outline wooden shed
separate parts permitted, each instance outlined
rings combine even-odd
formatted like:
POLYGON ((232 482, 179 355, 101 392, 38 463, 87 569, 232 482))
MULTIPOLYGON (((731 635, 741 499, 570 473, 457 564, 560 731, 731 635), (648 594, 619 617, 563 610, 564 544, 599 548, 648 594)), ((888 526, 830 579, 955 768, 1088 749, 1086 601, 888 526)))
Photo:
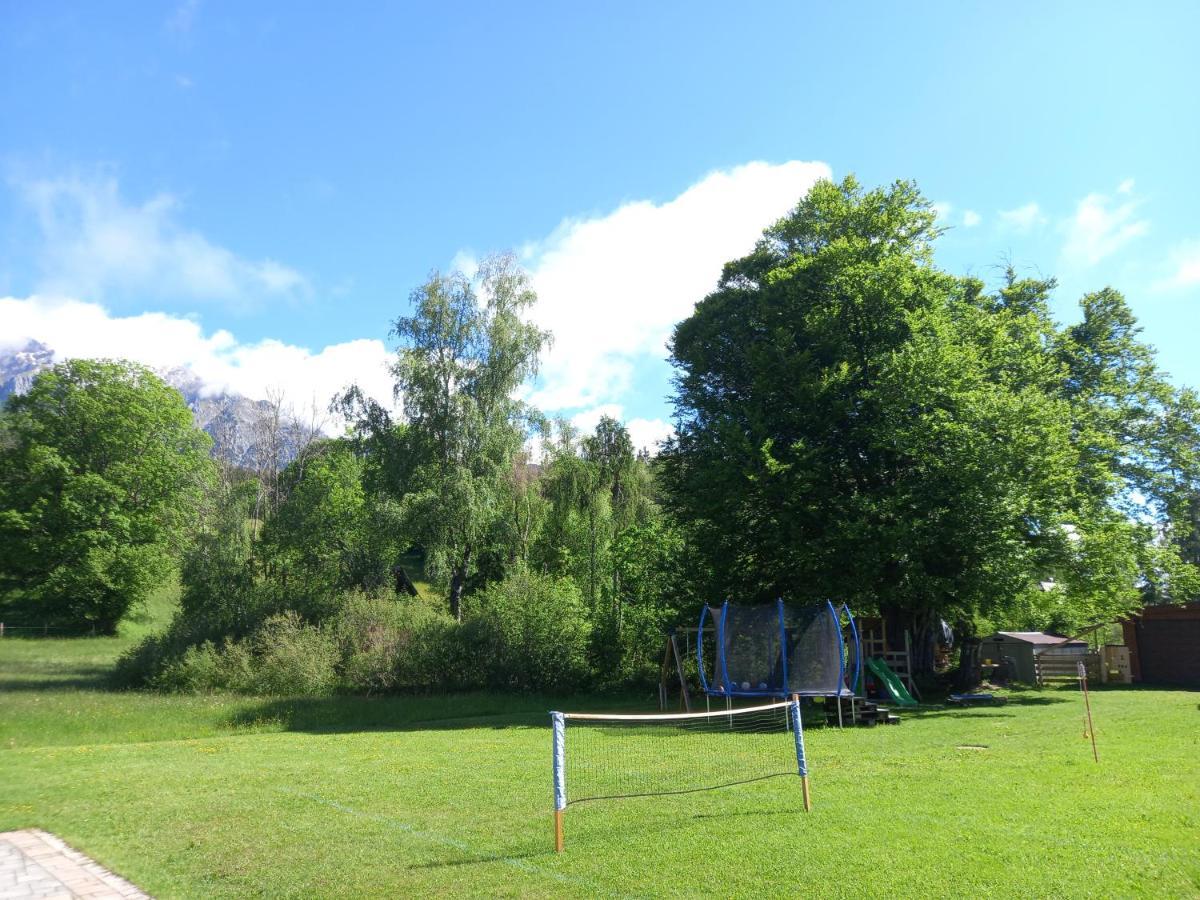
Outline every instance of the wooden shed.
POLYGON ((1144 607, 1141 613, 1122 623, 1125 642, 1130 654, 1130 665, 1133 681, 1200 688, 1200 601, 1183 605, 1158 605, 1144 607))
POLYGON ((1054 675, 1074 673, 1076 660, 1085 660, 1088 644, 1082 640, 1069 640, 1065 637, 1039 632, 1013 632, 1001 631, 981 640, 980 659, 999 662, 1006 657, 1013 661, 1012 677, 1017 681, 1033 684, 1040 684, 1047 669, 1054 675))

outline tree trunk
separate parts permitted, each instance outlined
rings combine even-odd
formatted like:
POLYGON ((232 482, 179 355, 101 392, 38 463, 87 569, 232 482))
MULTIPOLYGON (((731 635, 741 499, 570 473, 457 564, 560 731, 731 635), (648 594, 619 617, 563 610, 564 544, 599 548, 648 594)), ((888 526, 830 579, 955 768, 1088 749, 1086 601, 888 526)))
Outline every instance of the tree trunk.
POLYGON ((449 592, 450 613, 458 621, 462 622, 462 612, 461 601, 467 577, 469 560, 472 552, 467 548, 463 553, 461 560, 454 567, 451 578, 449 592))
POLYGON ((979 662, 981 643, 977 637, 965 637, 960 642, 960 661, 956 681, 956 686, 960 692, 969 692, 978 686, 980 673, 979 662))
POLYGON ((920 610, 912 616, 911 627, 911 662, 913 675, 932 675, 934 671, 936 644, 938 637, 937 623, 941 620, 930 610, 920 610))

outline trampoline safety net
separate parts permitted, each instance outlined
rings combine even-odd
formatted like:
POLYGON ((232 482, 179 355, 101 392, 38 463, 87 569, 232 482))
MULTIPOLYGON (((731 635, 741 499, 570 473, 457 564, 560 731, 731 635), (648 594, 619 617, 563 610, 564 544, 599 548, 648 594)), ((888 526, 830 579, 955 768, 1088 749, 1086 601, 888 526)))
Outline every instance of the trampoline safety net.
POLYGON ((701 660, 701 676, 707 693, 737 696, 834 696, 851 694, 846 682, 847 670, 840 612, 829 603, 793 608, 777 603, 742 607, 727 603, 719 607, 706 607, 702 612, 700 626, 700 647, 707 643, 717 657, 710 661, 701 660), (712 636, 712 641, 704 641, 706 631, 712 636))

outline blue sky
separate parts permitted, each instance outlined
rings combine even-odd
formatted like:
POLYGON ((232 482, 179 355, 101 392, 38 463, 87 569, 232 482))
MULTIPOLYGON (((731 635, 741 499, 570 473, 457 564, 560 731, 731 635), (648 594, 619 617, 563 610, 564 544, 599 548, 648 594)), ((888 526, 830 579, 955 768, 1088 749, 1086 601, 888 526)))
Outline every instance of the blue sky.
POLYGON ((1041 3, 465 4, 176 3, 40 4, 0 0, 0 299, 0 346, 37 336, 63 354, 129 354, 156 365, 187 364, 213 384, 255 393, 278 384, 302 401, 354 377, 385 393, 388 321, 407 311, 407 293, 429 273, 505 247, 520 252, 544 300, 539 315, 559 336, 533 400, 586 425, 604 409, 634 422, 644 442, 661 433, 669 416, 664 334, 712 284, 721 262, 748 249, 758 231, 796 202, 815 177, 855 172, 867 185, 914 177, 951 227, 938 249, 943 267, 993 278, 1001 264, 1060 277, 1059 314, 1069 319, 1079 293, 1111 284, 1125 291, 1166 367, 1179 382, 1200 386, 1200 363, 1191 347, 1200 322, 1199 54, 1200 4, 1041 3))

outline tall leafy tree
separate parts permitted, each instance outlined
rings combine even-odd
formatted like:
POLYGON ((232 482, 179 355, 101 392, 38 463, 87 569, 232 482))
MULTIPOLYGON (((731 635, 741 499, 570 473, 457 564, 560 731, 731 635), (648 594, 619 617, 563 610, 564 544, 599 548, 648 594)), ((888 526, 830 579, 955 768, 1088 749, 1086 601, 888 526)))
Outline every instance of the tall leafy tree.
POLYGON ((408 441, 415 463, 404 505, 410 532, 425 548, 428 574, 447 585, 451 613, 460 618, 462 594, 484 543, 504 505, 500 500, 535 413, 513 395, 536 371, 540 353, 550 337, 524 317, 537 300, 526 275, 509 255, 486 258, 473 281, 460 274, 435 274, 411 295, 412 315, 397 318, 392 329, 400 344, 393 370, 397 395, 403 399, 408 441))
POLYGON ((1064 336, 1047 311, 1052 282, 1010 278, 992 295, 977 281, 952 278, 933 266, 934 216, 914 184, 903 182, 867 192, 851 179, 818 183, 793 212, 770 228, 750 255, 727 265, 717 289, 673 333, 678 434, 662 461, 667 498, 715 576, 715 588, 740 597, 844 598, 863 607, 898 611, 926 635, 938 615, 964 622, 1040 614, 1057 605, 1060 621, 1121 612, 1140 600, 1139 582, 1169 568, 1179 586, 1188 570, 1127 503, 1143 503, 1165 471, 1184 484, 1193 435, 1185 403, 1149 376, 1147 349, 1132 340, 1131 320, 1111 292, 1084 301, 1084 325, 1064 336), (1052 577, 1064 590, 1038 597, 1032 589, 1052 577))
POLYGON ((332 592, 352 587, 377 588, 391 581, 391 570, 403 551, 403 530, 390 514, 393 506, 386 497, 368 492, 365 460, 353 452, 353 443, 341 441, 320 441, 310 446, 304 455, 281 473, 282 502, 267 523, 263 536, 263 554, 271 559, 282 583, 311 592, 332 592))
POLYGON ((123 615, 167 574, 184 535, 194 521, 204 485, 213 477, 209 437, 197 429, 182 396, 145 368, 129 362, 72 360, 40 374, 27 394, 8 398, 0 441, 0 590, 5 598, 58 622, 113 631, 123 615))

